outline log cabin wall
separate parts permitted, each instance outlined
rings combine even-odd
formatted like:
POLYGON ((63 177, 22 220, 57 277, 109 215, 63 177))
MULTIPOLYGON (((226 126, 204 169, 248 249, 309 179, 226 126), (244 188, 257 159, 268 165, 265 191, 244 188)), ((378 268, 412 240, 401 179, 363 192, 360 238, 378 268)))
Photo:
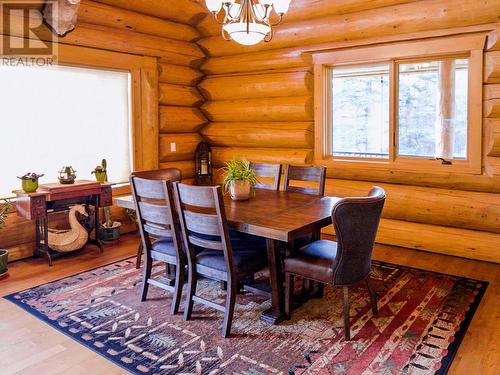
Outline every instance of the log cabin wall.
MULTIPOLYGON (((312 68, 308 52, 326 49, 334 49, 471 32, 497 30, 490 33, 485 54, 483 174, 479 175, 436 174, 341 167, 328 171, 326 194, 342 196, 364 195, 375 183, 387 190, 388 198, 378 236, 378 242, 393 245, 477 259, 500 262, 500 50, 498 22, 500 13, 500 2, 493 0, 469 0, 431 0, 411 1, 391 0, 369 1, 294 0, 283 24, 276 28, 272 42, 249 47, 223 41, 219 27, 210 16, 198 23, 198 30, 204 36, 198 43, 210 58, 200 68, 206 75, 198 87, 206 100, 201 109, 210 122, 200 132, 213 146, 214 163, 219 166, 236 156, 245 157, 251 161, 308 164, 313 163, 314 121, 312 68)), ((334 229, 328 228, 325 233, 332 236, 334 229)))
MULTIPOLYGON (((156 164, 149 162, 152 168, 158 167, 158 160, 162 167, 178 167, 182 172, 184 178, 191 179, 194 175, 193 151, 197 143, 201 137, 197 131, 206 120, 198 108, 202 99, 195 86, 202 75, 198 68, 206 56, 194 42, 199 38, 199 33, 194 26, 204 15, 204 8, 195 1, 162 0, 161 2, 146 0, 104 0, 94 1, 82 0, 78 15, 78 24, 76 29, 63 38, 59 39, 60 43, 157 58, 159 72, 158 99, 159 125, 159 140, 157 149, 151 149, 151 160, 156 160, 156 164)), ((1 230, 0 247, 9 249, 9 262, 31 256, 34 248, 34 228, 32 223, 18 217, 13 213, 7 218, 7 227, 1 230)), ((128 222, 124 210, 113 207, 112 214, 115 220, 128 222)), ((130 225, 123 225, 125 232, 135 228, 130 225)), ((52 222, 51 226, 56 226, 65 221, 52 222)), ((143 98, 148 101, 154 98, 143 98)))

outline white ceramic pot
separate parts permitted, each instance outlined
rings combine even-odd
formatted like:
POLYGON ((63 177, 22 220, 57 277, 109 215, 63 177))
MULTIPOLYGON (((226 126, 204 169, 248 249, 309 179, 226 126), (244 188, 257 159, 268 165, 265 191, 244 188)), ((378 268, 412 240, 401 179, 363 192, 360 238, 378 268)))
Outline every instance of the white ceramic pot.
POLYGON ((249 181, 245 180, 246 181, 232 181, 230 187, 230 195, 233 200, 246 200, 250 198, 251 186, 249 181))

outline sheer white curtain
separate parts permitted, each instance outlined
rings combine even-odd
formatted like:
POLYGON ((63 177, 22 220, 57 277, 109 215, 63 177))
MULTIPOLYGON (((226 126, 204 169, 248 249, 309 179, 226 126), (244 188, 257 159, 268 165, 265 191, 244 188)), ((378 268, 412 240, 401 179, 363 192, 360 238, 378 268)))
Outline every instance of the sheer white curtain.
POLYGON ((10 195, 11 190, 20 188, 20 182, 15 178, 29 172, 33 172, 46 174, 39 182, 56 182, 61 166, 72 165, 77 172, 77 179, 93 179, 91 172, 103 157, 107 159, 109 180, 115 182, 126 181, 131 170, 130 83, 130 73, 60 66, 56 67, 0 67, 0 197, 10 195))

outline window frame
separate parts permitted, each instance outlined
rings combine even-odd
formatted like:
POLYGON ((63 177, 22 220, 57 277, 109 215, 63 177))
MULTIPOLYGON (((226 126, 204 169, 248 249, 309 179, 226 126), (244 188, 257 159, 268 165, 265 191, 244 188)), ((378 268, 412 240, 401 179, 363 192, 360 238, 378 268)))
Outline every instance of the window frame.
POLYGON ((474 34, 397 43, 329 52, 320 52, 311 54, 314 67, 315 136, 314 159, 316 164, 325 165, 333 168, 342 166, 409 171, 431 171, 435 173, 450 173, 482 174, 482 139, 483 51, 486 40, 486 33, 474 33, 474 34), (429 59, 468 57, 469 61, 468 84, 468 125, 467 160, 454 159, 452 165, 444 165, 438 160, 420 157, 397 156, 398 88, 398 64, 403 62, 428 60, 429 59), (389 73, 390 77, 389 88, 389 158, 338 157, 331 154, 330 139, 332 126, 330 105, 332 97, 331 88, 331 67, 336 66, 352 66, 385 63, 389 64, 389 73))

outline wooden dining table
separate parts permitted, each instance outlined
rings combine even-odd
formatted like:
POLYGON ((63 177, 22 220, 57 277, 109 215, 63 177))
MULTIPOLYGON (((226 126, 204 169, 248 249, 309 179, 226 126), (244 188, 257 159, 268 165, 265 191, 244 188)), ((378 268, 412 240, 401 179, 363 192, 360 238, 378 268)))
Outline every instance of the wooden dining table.
MULTIPOLYGON (((312 233, 319 240, 320 229, 332 223, 331 214, 333 206, 341 198, 331 197, 322 197, 292 192, 288 192, 260 189, 255 189, 255 194, 251 199, 243 201, 232 200, 227 194, 223 195, 227 219, 230 229, 243 233, 262 237, 266 239, 271 292, 271 307, 262 313, 261 319, 271 324, 277 324, 286 318, 284 308, 284 290, 283 286, 284 276, 282 269, 282 249, 288 244, 299 238, 312 233)), ((124 207, 133 207, 131 196, 115 198, 115 204, 124 207)))

